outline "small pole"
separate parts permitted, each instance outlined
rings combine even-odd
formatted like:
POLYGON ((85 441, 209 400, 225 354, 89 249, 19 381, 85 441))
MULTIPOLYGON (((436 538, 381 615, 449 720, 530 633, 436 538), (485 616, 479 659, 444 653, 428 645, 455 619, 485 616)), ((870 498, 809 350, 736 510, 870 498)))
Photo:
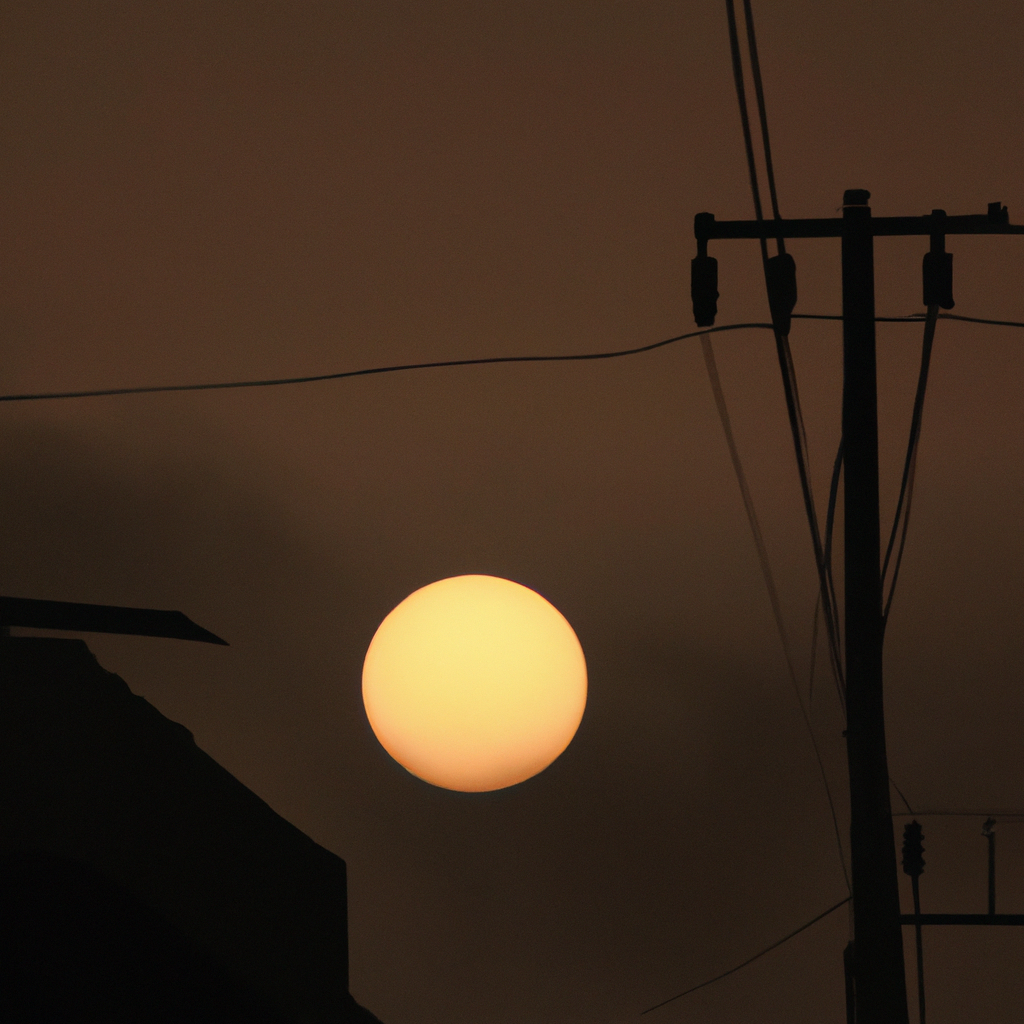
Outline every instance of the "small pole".
POLYGON ((904 835, 902 863, 904 872, 911 877, 915 923, 919 1024, 925 1024, 925 995, 923 965, 923 951, 919 880, 924 868, 923 849, 923 836, 920 824, 915 820, 905 826, 904 835))
POLYGON ((911 878, 915 920, 915 934, 919 1019, 919 1024, 926 1024, 924 975, 923 968, 923 948, 919 884, 919 877, 915 876, 911 878))
POLYGON ((996 912, 995 891, 995 835, 994 831, 995 819, 990 817, 986 821, 983 826, 983 835, 987 838, 988 844, 988 913, 993 916, 996 912))

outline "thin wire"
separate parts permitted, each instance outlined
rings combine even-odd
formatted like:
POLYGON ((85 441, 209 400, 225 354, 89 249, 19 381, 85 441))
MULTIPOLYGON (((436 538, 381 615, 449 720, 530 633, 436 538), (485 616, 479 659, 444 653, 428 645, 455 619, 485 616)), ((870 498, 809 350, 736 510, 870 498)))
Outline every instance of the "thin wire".
POLYGON ((777 351, 782 372, 791 429, 806 516, 810 530, 815 561, 819 579, 819 591, 824 609, 827 635, 829 640, 830 662, 839 692, 845 694, 845 685, 842 659, 841 634, 834 591, 831 587, 808 468, 808 445, 791 351, 788 338, 775 332, 777 351))
MULTIPOLYGON (((838 446, 831 478, 826 516, 824 550, 823 554, 828 592, 834 608, 838 611, 838 600, 835 592, 832 552, 836 509, 844 455, 844 444, 841 436, 838 446)), ((836 684, 845 718, 845 690, 844 681, 840 673, 835 673, 836 684)), ((837 656, 841 666, 842 653, 840 649, 837 656)))
POLYGON ((607 352, 561 355, 511 356, 474 358, 372 367, 365 369, 299 377, 246 381, 119 388, 66 392, 34 393, 0 395, 0 402, 7 402, 83 398, 161 393, 263 387, 309 383, 415 370, 481 365, 548 362, 593 361, 646 353, 705 333, 749 329, 773 329, 770 323, 751 322, 725 325, 686 333, 654 343, 628 349, 607 352))
POLYGON ((897 793, 907 809, 907 813, 911 815, 915 813, 903 792, 890 775, 888 780, 897 793))
MULTIPOLYGON (((1007 326, 1024 328, 1024 322, 988 319, 978 318, 952 314, 938 314, 938 319, 946 319, 990 325, 1007 326)), ((918 314, 919 319, 922 314, 918 314)))
POLYGON ((899 540, 890 583, 882 614, 883 630, 886 625, 905 548, 913 493, 917 454, 919 446, 924 404, 938 312, 938 305, 933 305, 928 308, 925 326, 920 368, 912 415, 906 456, 897 505, 881 572, 883 587, 898 536, 899 540))
POLYGON ((701 336, 702 350, 712 391, 753 539, 788 670, 802 718, 807 730, 824 787, 832 821, 840 860, 848 891, 851 887, 844 853, 840 826, 823 760, 810 718, 801 693, 793 658, 784 623, 781 604, 756 510, 736 443, 715 359, 710 335, 706 333, 701 336))
POLYGON ((1019 819, 1024 822, 1024 811, 1001 812, 981 811, 933 810, 934 811, 892 812, 892 817, 929 816, 941 816, 998 818, 1000 822, 1019 823, 1011 819, 1019 819))
POLYGON ((811 708, 813 704, 814 684, 816 671, 819 624, 821 616, 821 597, 819 591, 816 596, 815 610, 812 620, 812 633, 810 649, 810 657, 808 693, 808 707, 811 708))
POLYGON ((641 1012, 641 1015, 654 1011, 672 1002, 723 979, 747 966, 801 933, 828 916, 851 901, 852 897, 848 896, 802 926, 742 963, 715 977, 708 980, 672 997, 641 1012))
MULTIPOLYGON (((840 632, 837 613, 831 602, 828 590, 823 551, 807 464, 807 442, 788 337, 775 330, 776 346, 806 515, 810 529, 829 639, 832 667, 839 681, 843 677, 840 654, 840 632)), ((753 146, 746 100, 742 62, 733 0, 726 0, 731 58, 756 219, 760 223, 763 219, 753 146)), ((762 235, 759 242, 766 285, 768 280, 768 253, 766 240, 762 235)), ((763 140, 767 141, 767 122, 763 106, 763 89, 759 112, 762 116, 763 140)), ((747 17, 748 40, 754 37, 753 18, 747 17)), ((759 88, 759 65, 755 70, 755 93, 759 88)), ((756 39, 751 51, 752 65, 756 49, 756 39)), ((765 153, 771 152, 769 143, 765 153)), ((747 12, 750 4, 745 0, 747 12)))
MULTIPOLYGON (((1024 328, 1024 322, 990 319, 943 313, 939 313, 936 319, 945 319, 990 325, 1005 326, 1024 328)), ((916 313, 911 315, 891 317, 879 316, 874 317, 876 322, 896 322, 900 323, 919 322, 926 318, 927 313, 916 313)), ((842 321, 843 315, 804 314, 795 312, 791 314, 792 318, 842 321)))
MULTIPOLYGON (((910 314, 910 315, 890 317, 880 316, 875 317, 876 322, 920 323, 924 314, 910 314)), ((790 315, 794 319, 807 319, 841 321, 843 320, 843 315, 804 314, 795 312, 790 315)), ((995 323, 995 321, 985 321, 988 322, 995 323)))
MULTIPOLYGON (((766 108, 762 83, 751 4, 751 0, 744 0, 744 12, 747 29, 747 37, 752 76, 759 116, 766 171, 773 216, 777 221, 781 220, 774 175, 766 108)), ((785 254, 785 242, 781 230, 776 240, 779 254, 785 254)))
MULTIPOLYGON (((739 105, 746 156, 756 219, 760 222, 763 218, 746 98, 743 72, 735 12, 733 0, 726 0, 727 17, 731 51, 733 76, 739 105)), ((762 250, 766 253, 766 244, 763 237, 760 241, 762 250)))
MULTIPOLYGON (((587 354, 492 357, 373 367, 366 369, 308 376, 260 380, 117 388, 62 392, 27 393, 0 395, 0 402, 15 402, 133 395, 278 386, 326 381, 412 370, 491 364, 602 360, 645 353, 701 334, 744 329, 774 330, 772 323, 753 322, 724 325, 691 332, 650 344, 629 349, 587 354)), ((956 319, 987 324, 1024 327, 1024 323, 939 314, 939 319, 956 319)), ((903 317, 876 317, 876 322, 920 323, 922 317, 916 315, 903 317)), ((842 321, 842 316, 833 315, 793 313, 793 318, 842 321)))

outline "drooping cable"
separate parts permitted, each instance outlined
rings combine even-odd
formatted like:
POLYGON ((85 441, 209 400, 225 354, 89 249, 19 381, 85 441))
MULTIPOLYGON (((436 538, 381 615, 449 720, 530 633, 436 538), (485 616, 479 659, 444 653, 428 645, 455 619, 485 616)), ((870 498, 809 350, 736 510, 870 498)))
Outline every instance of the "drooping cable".
MULTIPOLYGON (((941 319, 959 320, 959 321, 989 325, 1006 326, 1024 328, 1024 322, 979 318, 945 313, 940 313, 936 318, 941 319)), ((920 314, 915 318, 920 320, 920 314)))
POLYGON ((895 782, 890 775, 889 780, 890 784, 899 796, 907 810, 908 813, 913 814, 914 812, 908 800, 900 788, 895 782))
MULTIPOLYGON (((773 166, 768 125, 752 11, 751 0, 743 0, 752 78, 754 86, 760 124, 767 179, 773 216, 777 220, 781 219, 778 202, 773 166)), ((785 254, 785 241, 781 233, 776 237, 778 253, 785 254)))
POLYGON ((726 971, 691 988, 642 1011, 641 1015, 651 1012, 725 978, 754 962, 782 945, 825 918, 851 901, 852 897, 848 896, 802 926, 743 962, 726 971))
MULTIPOLYGON (((843 439, 840 438, 831 475, 826 515, 824 549, 823 554, 827 588, 834 608, 838 611, 838 602, 835 591, 832 552, 833 548, 835 517, 843 462, 844 448, 843 439)), ((841 670, 834 672, 837 687, 845 716, 845 688, 841 670)), ((837 651, 836 656, 841 668, 841 651, 837 651)))
MULTIPOLYGON (((743 329, 775 330, 771 323, 753 322, 731 324, 697 330, 645 345, 627 349, 583 354, 488 357, 380 366, 351 371, 285 378, 191 384, 111 388, 57 392, 20 393, 0 395, 0 403, 85 398, 126 396, 148 394, 254 388, 312 383, 415 370, 466 366, 523 363, 590 361, 623 357, 650 352, 677 342, 700 336, 703 332, 713 333, 743 329)), ((1024 322, 1005 321, 939 314, 939 319, 952 319, 986 324, 1024 328, 1024 322)), ((876 317, 876 322, 921 323, 921 316, 914 315, 902 317, 876 317)), ((793 318, 841 321, 840 315, 804 314, 793 313, 793 318)))
POLYGON ((927 309, 920 367, 912 414, 906 455, 897 505, 881 572, 883 589, 895 547, 892 575, 884 602, 882 616, 884 629, 887 622, 895 591, 895 587, 905 549, 911 506, 923 411, 938 311, 938 305, 931 305, 927 309))
POLYGON ((892 812, 892 817, 923 816, 935 816, 972 817, 989 818, 998 818, 1000 822, 1017 823, 1024 822, 1024 811, 989 811, 967 810, 926 810, 911 811, 905 812, 892 812))
MULTIPOLYGON (((980 324, 1024 328, 1024 322, 972 317, 946 313, 938 313, 936 319, 947 319, 980 324)), ((901 316, 876 316, 874 321, 898 323, 923 322, 928 314, 916 313, 911 315, 901 316)), ((790 317, 806 319, 843 321, 842 315, 807 314, 793 312, 790 317)))
POLYGON ((379 366, 364 369, 306 376, 271 379, 194 384, 149 386, 58 392, 28 393, 0 395, 0 402, 13 402, 102 397, 163 393, 266 387, 311 383, 417 370, 503 364, 596 361, 646 353, 705 333, 749 329, 773 330, 771 323, 752 322, 723 325, 690 332, 652 343, 627 349, 581 354, 486 357, 379 366))
POLYGON ((809 680, 808 685, 808 708, 813 706, 814 684, 816 674, 819 625, 822 609, 820 591, 816 596, 815 608, 812 620, 812 633, 810 645, 810 661, 808 673, 809 680))
MULTIPOLYGON (((755 159, 746 99, 746 95, 736 18, 733 0, 726 0, 727 17, 734 82, 739 106, 751 190, 756 218, 760 222, 763 218, 755 159)), ((762 250, 766 253, 766 244, 762 238, 761 242, 762 250)))
POLYGON ((818 573, 819 591, 829 644, 830 663, 839 693, 844 694, 845 688, 838 606, 819 529, 815 502, 809 476, 807 452, 808 446, 791 352, 787 337, 782 336, 776 331, 777 352, 782 373, 785 395, 806 517, 810 531, 816 568, 818 573))
POLYGON ((798 706, 809 737, 825 791, 833 825, 840 862, 848 890, 850 883, 837 813, 823 760, 807 708, 803 699, 785 626, 778 592, 756 510, 736 443, 715 358, 710 334, 702 334, 701 339, 703 355, 713 395, 746 514, 783 651, 789 677, 793 686, 798 706))
MULTIPOLYGON (((807 520, 811 534, 813 550, 831 655, 830 661, 841 687, 842 665, 840 650, 840 629, 837 612, 829 594, 823 549, 808 468, 806 437, 788 338, 777 329, 774 333, 786 404, 807 520)), ((726 0, 726 7, 733 75, 736 90, 756 220, 762 222, 763 218, 753 145, 746 99, 742 61, 733 0, 726 0)), ((766 164, 770 153, 770 143, 758 63, 754 61, 756 42, 749 0, 745 0, 748 41, 752 39, 751 55, 755 81, 755 93, 759 95, 759 112, 761 117, 766 164)), ((769 263, 766 239, 762 236, 759 240, 766 285, 769 281, 769 263)), ((778 203, 773 189, 773 212, 778 219, 778 203)), ((774 184, 774 176, 772 171, 769 178, 774 184)))

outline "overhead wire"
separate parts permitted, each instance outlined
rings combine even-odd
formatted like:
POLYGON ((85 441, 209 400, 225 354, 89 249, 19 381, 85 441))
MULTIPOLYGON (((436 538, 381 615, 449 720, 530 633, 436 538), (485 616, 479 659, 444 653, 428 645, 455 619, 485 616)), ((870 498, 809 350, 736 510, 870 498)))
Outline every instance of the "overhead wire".
MULTIPOLYGON (((766 237, 760 235, 759 240, 763 271, 773 313, 773 331, 782 379, 788 418, 806 516, 810 530, 819 586, 819 600, 824 615, 829 645, 830 665, 841 696, 840 703, 845 708, 839 623, 829 588, 824 556, 808 465, 806 432, 799 400, 796 376, 787 334, 778 327, 771 298, 771 279, 766 237)), ((763 222, 763 215, 747 103, 734 0, 725 0, 733 75, 739 108, 751 190, 757 222, 763 222)), ((781 219, 773 171, 766 108, 756 45, 756 37, 750 0, 744 0, 747 40, 759 117, 773 215, 777 223, 781 219)), ((812 722, 803 701, 788 651, 787 655, 800 709, 820 772, 834 826, 837 850, 849 892, 850 883, 834 800, 812 722)), ((786 636, 770 573, 766 578, 783 646, 787 647, 786 636)), ((777 242, 780 260, 784 255, 784 243, 780 232, 777 242)), ((750 520, 756 543, 759 534, 755 520, 750 520)), ((704 342, 706 358, 710 348, 710 338, 704 342)), ((761 543, 759 554, 767 562, 761 543)), ((734 457, 734 465, 738 466, 738 457, 734 457)))
MULTIPOLYGON (((778 327, 773 313, 773 325, 798 469, 819 579, 819 591, 814 620, 815 627, 820 608, 825 614, 833 674, 845 715, 845 683, 841 650, 841 635, 831 559, 831 545, 839 472, 842 464, 843 446, 841 439, 833 470, 827 519, 827 552, 820 539, 817 515, 807 467, 809 447, 799 399, 795 369, 788 337, 778 327)), ((775 221, 781 220, 775 184, 769 132, 753 19, 751 0, 743 0, 751 71, 758 108, 766 173, 775 221)), ((737 91, 756 219, 763 221, 745 93, 733 2, 726 0, 734 81, 737 91)), ((894 584, 904 548, 913 486, 913 471, 927 369, 925 363, 922 376, 912 429, 912 451, 908 456, 909 480, 901 490, 902 532, 893 575, 894 584)), ((759 239, 765 280, 771 306, 771 286, 766 238, 762 235, 759 239)), ((926 349, 929 357, 937 310, 930 307, 926 331, 926 349)), ((841 859, 843 851, 829 786, 822 767, 822 775, 836 827, 837 840, 841 859)), ((909 810, 910 804, 891 776, 889 781, 909 810)), ((779 256, 786 254, 781 230, 776 237, 779 256)), ((804 716, 817 754, 818 749, 809 717, 804 716)), ((885 610, 886 616, 893 592, 891 587, 885 610)), ((893 539, 898 528, 894 522, 893 539)))
MULTIPOLYGON (((780 221, 780 215, 773 166, 765 102, 751 4, 751 0, 744 0, 744 11, 751 68, 760 123, 769 194, 774 218, 780 221)), ((785 240, 781 233, 776 238, 779 253, 785 254, 785 240)))
MULTIPOLYGON (((773 324, 761 322, 744 322, 707 328, 678 335, 660 341, 626 349, 592 353, 486 357, 376 366, 357 370, 294 377, 187 384, 108 388, 88 390, 37 392, 0 394, 0 403, 106 397, 283 386, 345 379, 417 370, 499 364, 590 361, 618 358, 650 352, 703 334, 746 329, 774 330, 773 324)), ((938 319, 953 319, 986 324, 1024 328, 1024 322, 1005 321, 939 314, 938 319)), ((919 315, 898 317, 876 317, 876 322, 921 323, 919 315)), ((794 318, 841 321, 843 317, 836 315, 793 313, 794 318)))
POLYGON ((881 581, 884 588, 891 559, 893 567, 892 574, 884 601, 882 616, 882 629, 886 627, 905 548, 909 523, 924 404, 938 311, 938 305, 930 305, 927 311, 918 380, 913 407, 907 448, 897 504, 881 572, 881 581))
POLYGON ((741 963, 718 975, 686 990, 642 1011, 641 1015, 649 1013, 721 980, 735 973, 776 949, 845 905, 851 901, 852 897, 848 896, 800 927, 741 963))
POLYGON ((757 554, 788 671, 801 715, 809 736, 826 795, 833 826, 842 869, 848 892, 851 887, 836 809, 819 745, 801 692, 794 661, 784 622, 780 600, 759 520, 736 443, 709 333, 701 336, 702 351, 715 402, 757 554))
MULTIPOLYGON (((945 313, 938 313, 936 319, 946 319, 987 325, 1006 326, 1024 328, 1024 322, 981 318, 945 313)), ((915 318, 919 319, 926 314, 917 314, 915 318)))
POLYGON ((120 396, 147 394, 268 387, 329 381, 417 370, 503 364, 597 361, 651 352, 678 342, 699 336, 706 332, 719 332, 746 329, 772 330, 772 324, 760 322, 750 322, 724 325, 689 332, 656 342, 626 349, 600 352, 548 355, 482 357, 379 366, 355 370, 294 377, 194 384, 129 387, 57 392, 25 393, 0 395, 0 402, 14 402, 120 396))
MULTIPOLYGON (((735 10, 733 0, 726 0, 726 7, 734 83, 740 112, 745 151, 752 196, 756 219, 760 222, 763 218, 757 172, 748 111, 735 10)), ((766 254, 766 242, 762 237, 761 242, 762 251, 766 254)))
POLYGON ((934 817, 940 816, 997 818, 1000 822, 1017 823, 1024 821, 1024 811, 987 811, 965 810, 937 810, 911 811, 905 812, 892 812, 892 817, 907 817, 911 816, 934 817))
MULTIPOLYGON (((895 514, 881 570, 881 579, 884 589, 890 564, 894 568, 883 603, 883 631, 887 622, 895 591, 895 586, 906 545, 913 494, 924 403, 937 318, 965 320, 969 322, 996 323, 995 321, 940 314, 937 305, 932 305, 924 315, 925 328, 920 369, 913 408, 907 449, 895 514)), ((840 440, 831 478, 829 500, 826 518, 825 543, 826 573, 833 586, 832 543, 837 492, 843 458, 843 444, 840 440)), ((916 315, 910 317, 890 318, 876 317, 879 322, 920 322, 922 317, 916 315)), ((1023 326, 1014 322, 1003 321, 1002 325, 1023 326)))
MULTIPOLYGON (((787 337, 776 328, 774 332, 787 410, 806 516, 810 531, 829 643, 830 663, 839 688, 843 688, 843 672, 838 614, 829 594, 823 549, 808 468, 806 431, 804 426, 791 350, 787 337)), ((726 8, 733 76, 738 102, 752 197, 757 221, 764 221, 747 103, 734 0, 726 0, 726 8)), ((770 141, 759 62, 756 58, 756 40, 750 0, 744 0, 748 43, 750 47, 752 75, 762 131, 762 143, 775 220, 780 219, 771 155, 770 141)), ((763 235, 759 240, 763 268, 767 285, 769 275, 767 242, 763 235)), ((780 255, 784 253, 784 244, 781 237, 776 240, 780 255)))
MULTIPOLYGON (((1024 328, 1024 322, 974 317, 945 313, 938 313, 937 318, 989 325, 1004 326, 1024 328)), ((922 322, 927 318, 927 313, 915 313, 903 316, 875 316, 875 322, 892 322, 899 323, 922 322)), ((842 315, 809 314, 793 312, 791 318, 843 321, 842 315)))
POLYGON ((893 779, 891 775, 889 777, 889 782, 907 809, 907 813, 912 815, 915 813, 908 800, 900 788, 893 779))

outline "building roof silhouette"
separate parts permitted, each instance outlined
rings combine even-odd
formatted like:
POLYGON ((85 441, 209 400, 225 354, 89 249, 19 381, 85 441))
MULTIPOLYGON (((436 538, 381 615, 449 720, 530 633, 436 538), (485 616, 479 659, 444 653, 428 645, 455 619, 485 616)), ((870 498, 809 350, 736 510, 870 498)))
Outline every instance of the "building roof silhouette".
MULTIPOLYGON (((0 639, 0 922, 4 977, 0 985, 31 1000, 32 985, 66 985, 70 1000, 90 998, 84 979, 106 970, 111 978, 145 977, 149 982, 135 987, 167 1005, 153 1006, 135 1020, 260 1020, 315 1024, 376 1021, 348 993, 346 863, 304 835, 196 746, 188 730, 164 717, 116 676, 103 670, 81 640, 19 637, 0 639), (41 953, 34 959, 12 953, 35 942, 41 953), (175 1001, 193 1008, 179 1016, 175 1001), (24 921, 41 922, 30 935, 24 921)), ((44 1015, 24 1019, 72 1019, 44 1015)))

